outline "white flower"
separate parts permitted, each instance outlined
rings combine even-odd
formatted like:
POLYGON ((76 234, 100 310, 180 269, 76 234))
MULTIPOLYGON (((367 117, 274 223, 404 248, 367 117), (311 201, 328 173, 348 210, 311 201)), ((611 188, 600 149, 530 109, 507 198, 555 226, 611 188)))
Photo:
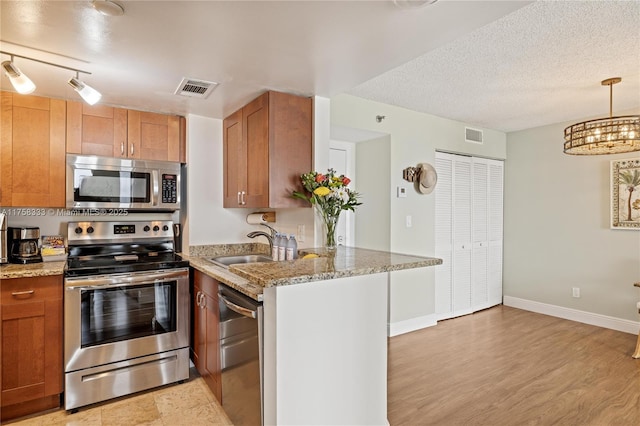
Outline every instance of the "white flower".
POLYGON ((337 188, 332 188, 331 191, 331 197, 337 198, 341 200, 343 204, 349 201, 349 193, 347 189, 343 187, 339 187, 337 188))

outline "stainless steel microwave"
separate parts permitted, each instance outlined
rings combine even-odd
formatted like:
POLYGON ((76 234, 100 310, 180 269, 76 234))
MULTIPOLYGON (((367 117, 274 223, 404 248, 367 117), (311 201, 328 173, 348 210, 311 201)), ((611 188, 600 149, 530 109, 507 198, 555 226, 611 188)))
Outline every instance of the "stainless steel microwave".
POLYGON ((180 209, 180 200, 181 164, 174 162, 141 160, 67 154, 66 161, 66 207, 70 209, 118 209, 160 211, 174 211, 180 209))

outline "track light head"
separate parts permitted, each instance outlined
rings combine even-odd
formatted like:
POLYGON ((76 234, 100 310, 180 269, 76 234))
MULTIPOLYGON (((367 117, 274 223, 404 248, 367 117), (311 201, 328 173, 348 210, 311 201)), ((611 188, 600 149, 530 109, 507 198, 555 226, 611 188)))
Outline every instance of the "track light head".
POLYGON ((68 84, 90 105, 93 105, 98 102, 101 98, 101 93, 91 87, 77 78, 78 77, 73 77, 68 80, 68 84))
POLYGON ((17 92, 21 94, 28 94, 35 90, 36 85, 13 64, 13 57, 17 57, 68 70, 75 72, 75 78, 68 79, 68 84, 82 97, 84 101, 91 105, 93 105, 99 101, 102 95, 97 91, 79 79, 79 73, 90 74, 90 72, 53 63, 0 50, 0 54, 4 54, 10 56, 11 60, 2 62, 1 65, 17 92))
POLYGON ((28 94, 33 92, 36 87, 34 83, 23 73, 15 66, 12 61, 5 61, 1 64, 4 71, 13 86, 18 93, 23 94, 28 94))

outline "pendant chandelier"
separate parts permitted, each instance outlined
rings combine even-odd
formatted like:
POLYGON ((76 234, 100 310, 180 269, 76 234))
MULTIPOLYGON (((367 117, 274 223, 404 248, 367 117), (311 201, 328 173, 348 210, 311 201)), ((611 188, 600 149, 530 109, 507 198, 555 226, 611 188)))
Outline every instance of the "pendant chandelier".
POLYGON ((610 111, 609 118, 603 118, 581 122, 567 127, 564 131, 564 153, 575 155, 594 155, 613 154, 640 151, 640 116, 636 115, 612 117, 612 86, 622 81, 620 77, 603 80, 601 84, 610 88, 610 111))

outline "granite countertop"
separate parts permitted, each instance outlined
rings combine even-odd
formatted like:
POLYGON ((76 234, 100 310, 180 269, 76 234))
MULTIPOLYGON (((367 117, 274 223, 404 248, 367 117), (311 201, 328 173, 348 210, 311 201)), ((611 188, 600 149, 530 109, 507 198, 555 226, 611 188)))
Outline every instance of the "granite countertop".
POLYGON ((216 255, 230 255, 250 252, 267 254, 268 247, 259 245, 254 248, 258 251, 251 251, 240 245, 229 245, 225 246, 200 246, 195 250, 190 246, 189 262, 194 268, 257 300, 262 300, 263 289, 267 287, 290 285, 316 281, 371 274, 439 265, 443 260, 436 258, 416 256, 341 246, 334 252, 329 252, 324 249, 305 249, 300 251, 301 256, 308 253, 318 254, 318 258, 300 259, 292 261, 271 262, 231 265, 228 269, 214 265, 206 259, 216 255))
POLYGON ((202 245, 189 247, 189 255, 180 255, 185 259, 189 260, 191 267, 204 273, 238 291, 258 301, 262 301, 263 288, 233 273, 228 269, 214 264, 206 259, 216 256, 226 256, 250 253, 270 255, 268 245, 260 243, 242 243, 240 244, 202 245))
POLYGON ((381 251, 339 246, 335 252, 329 252, 324 249, 311 249, 301 250, 301 254, 315 253, 320 257, 288 261, 232 265, 228 270, 264 288, 268 287, 288 285, 354 276, 433 266, 441 264, 442 260, 437 258, 414 256, 381 251))
POLYGON ((45 262, 26 264, 4 264, 0 265, 0 279, 23 278, 56 275, 62 275, 67 261, 56 261, 54 262, 45 262))
POLYGON ((205 259, 208 257, 188 255, 188 257, 191 267, 203 273, 254 299, 255 300, 262 301, 263 288, 262 287, 247 280, 233 273, 228 269, 216 265, 205 259))

